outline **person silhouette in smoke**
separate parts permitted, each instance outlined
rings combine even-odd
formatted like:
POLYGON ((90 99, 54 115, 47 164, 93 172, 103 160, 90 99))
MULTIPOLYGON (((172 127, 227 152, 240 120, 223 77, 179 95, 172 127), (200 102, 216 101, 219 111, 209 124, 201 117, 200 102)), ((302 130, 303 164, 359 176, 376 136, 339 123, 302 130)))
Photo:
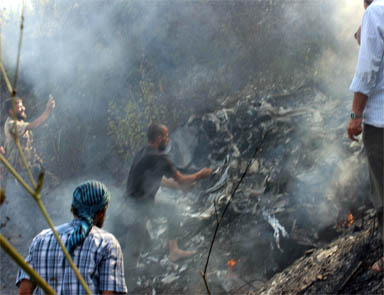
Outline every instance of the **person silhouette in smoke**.
POLYGON ((16 145, 14 135, 15 137, 17 131, 18 138, 26 160, 29 166, 32 170, 41 170, 42 159, 38 155, 33 144, 33 137, 32 130, 42 125, 46 121, 53 111, 55 107, 55 101, 51 96, 48 101, 45 110, 38 118, 31 122, 25 122, 27 116, 25 112, 25 107, 21 98, 16 96, 15 101, 15 110, 13 107, 12 98, 8 99, 5 103, 5 109, 8 115, 8 117, 5 122, 4 126, 5 144, 4 142, 5 150, 5 154, 7 159, 17 172, 23 171, 23 164, 16 145))
MULTIPOLYGON (((4 123, 4 156, 17 172, 22 176, 24 180, 28 181, 29 179, 26 175, 26 169, 25 169, 15 141, 15 136, 17 133, 19 143, 24 154, 25 159, 30 169, 35 181, 42 169, 42 161, 36 151, 33 141, 33 135, 32 131, 42 125, 49 117, 55 109, 55 101, 51 96, 47 103, 44 112, 37 118, 29 122, 25 121, 27 118, 26 109, 20 97, 14 97, 15 106, 13 106, 12 98, 7 99, 4 103, 4 110, 8 116, 4 123)), ((33 206, 33 200, 25 190, 17 183, 15 178, 9 177, 10 173, 1 162, 0 166, 4 168, 2 177, 1 186, 6 192, 7 195, 15 195, 19 197, 10 199, 6 204, 0 208, 0 216, 14 216, 16 213, 18 222, 10 222, 5 230, 13 234, 17 232, 21 233, 25 239, 29 239, 38 230, 43 226, 43 220, 38 218, 34 219, 34 222, 30 222, 30 218, 35 218, 28 215, 30 206, 33 206)), ((57 178, 51 173, 47 171, 45 172, 44 190, 51 185, 57 184, 57 178)))
MULTIPOLYGON (((370 5, 366 7, 361 27, 361 43, 356 71, 349 90, 354 92, 351 117, 347 130, 349 139, 357 141, 355 137, 363 132, 363 141, 367 156, 371 188, 371 196, 372 202, 376 210, 379 230, 384 244, 384 133, 384 0, 374 0, 370 5)), ((384 255, 372 266, 372 271, 381 272, 384 270, 384 255)))
POLYGON ((185 257, 189 257, 197 252, 195 251, 180 250, 176 237, 178 234, 179 228, 175 221, 175 210, 169 209, 161 211, 155 203, 155 196, 158 190, 161 185, 179 189, 192 185, 195 181, 206 178, 212 173, 212 169, 208 168, 203 168, 199 171, 193 174, 186 175, 181 173, 169 159, 167 155, 163 153, 168 144, 168 130, 165 125, 155 124, 151 124, 147 133, 148 145, 139 150, 135 156, 128 176, 126 196, 132 200, 136 215, 137 245, 137 249, 139 252, 144 245, 143 237, 146 232, 145 224, 148 218, 154 215, 159 215, 159 211, 167 215, 169 227, 168 232, 169 260, 173 262, 185 257))

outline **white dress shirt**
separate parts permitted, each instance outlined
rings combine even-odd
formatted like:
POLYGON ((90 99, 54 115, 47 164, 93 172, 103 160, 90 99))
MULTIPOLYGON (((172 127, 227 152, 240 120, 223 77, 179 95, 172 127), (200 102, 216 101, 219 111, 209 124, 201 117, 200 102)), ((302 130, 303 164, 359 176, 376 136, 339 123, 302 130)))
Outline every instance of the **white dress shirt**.
POLYGON ((384 0, 375 0, 367 9, 364 14, 361 29, 361 43, 356 71, 350 87, 350 91, 364 93, 368 98, 363 114, 363 123, 384 129, 384 0))

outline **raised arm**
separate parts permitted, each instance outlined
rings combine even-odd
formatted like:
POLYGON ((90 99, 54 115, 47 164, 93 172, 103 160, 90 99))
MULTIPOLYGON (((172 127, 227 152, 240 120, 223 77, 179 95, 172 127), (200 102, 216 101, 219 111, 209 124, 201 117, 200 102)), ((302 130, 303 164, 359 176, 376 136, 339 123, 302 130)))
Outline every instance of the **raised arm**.
POLYGON ((28 124, 28 125, 26 128, 30 130, 39 127, 42 123, 46 122, 45 121, 50 115, 53 111, 55 107, 55 99, 54 101, 53 97, 50 97, 47 103, 45 111, 35 120, 28 124))

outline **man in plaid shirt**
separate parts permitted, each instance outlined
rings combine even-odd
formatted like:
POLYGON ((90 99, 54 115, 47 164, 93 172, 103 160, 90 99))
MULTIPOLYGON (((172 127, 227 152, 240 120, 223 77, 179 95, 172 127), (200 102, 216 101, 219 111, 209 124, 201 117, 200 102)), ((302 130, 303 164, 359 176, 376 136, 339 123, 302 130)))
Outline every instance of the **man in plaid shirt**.
MULTIPOLYGON (((105 215, 110 199, 110 194, 108 190, 102 183, 95 181, 88 181, 79 185, 73 193, 72 210, 75 219, 56 228, 59 235, 73 259, 80 272, 93 294, 127 294, 127 289, 124 276, 123 257, 119 243, 113 235, 101 229, 105 219, 105 215)), ((59 294, 85 294, 85 291, 79 282, 64 255, 51 230, 49 229, 43 231, 35 237, 30 247, 28 256, 26 260, 49 285, 59 294)), ((24 271, 20 270, 15 284, 19 287, 19 294, 31 294, 37 286, 24 271)), ((41 289, 37 287, 36 294, 45 294, 41 289)))

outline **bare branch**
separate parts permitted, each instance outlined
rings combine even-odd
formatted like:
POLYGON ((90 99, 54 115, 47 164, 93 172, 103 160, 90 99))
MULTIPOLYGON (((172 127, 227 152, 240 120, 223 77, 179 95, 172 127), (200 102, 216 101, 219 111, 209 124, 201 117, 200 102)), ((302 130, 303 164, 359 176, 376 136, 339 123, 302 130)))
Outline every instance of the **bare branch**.
POLYGON ((4 67, 1 61, 0 62, 0 69, 2 73, 4 79, 9 92, 12 95, 10 96, 15 96, 16 93, 15 92, 9 80, 4 67))
POLYGON ((14 84, 13 85, 15 90, 17 86, 18 74, 19 66, 21 50, 22 41, 23 37, 24 25, 24 18, 25 4, 25 0, 23 0, 22 3, 22 10, 21 19, 20 30, 20 34, 18 48, 18 52, 16 64, 16 68, 14 80, 14 84))
MULTIPOLYGON (((3 155, 0 154, 0 160, 15 177, 18 181, 36 201, 63 252, 81 285, 82 285, 87 294, 91 295, 92 293, 89 287, 80 273, 57 233, 52 221, 49 216, 47 211, 42 202, 40 197, 40 193, 43 183, 44 172, 40 174, 37 188, 28 164, 26 160, 22 149, 18 139, 17 125, 15 105, 15 97, 16 93, 9 80, 6 71, 0 59, 0 69, 12 98, 14 121, 15 122, 14 127, 15 134, 14 139, 17 147, 24 166, 30 179, 31 183, 36 190, 34 192, 16 171, 3 155)), ((19 64, 24 24, 24 0, 23 1, 23 7, 21 20, 20 35, 18 51, 15 81, 15 86, 17 82, 19 64)), ((3 238, 0 234, 1 240, 1 246, 6 245, 3 241, 3 238)), ((50 290, 46 294, 56 294, 50 290)), ((10 256, 16 261, 16 256, 10 256)))
POLYGON ((0 155, 0 160, 5 166, 14 176, 18 182, 22 185, 31 196, 34 196, 35 193, 34 192, 30 187, 22 178, 11 165, 1 153, 0 155))

